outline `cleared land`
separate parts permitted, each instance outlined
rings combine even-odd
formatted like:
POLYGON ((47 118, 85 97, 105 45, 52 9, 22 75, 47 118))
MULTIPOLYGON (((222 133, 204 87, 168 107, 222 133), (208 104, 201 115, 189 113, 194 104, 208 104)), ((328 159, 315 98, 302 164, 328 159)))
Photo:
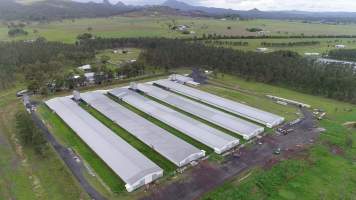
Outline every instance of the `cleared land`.
POLYGON ((104 56, 106 56, 111 59, 108 62, 110 66, 114 67, 114 68, 118 66, 126 63, 131 61, 132 60, 137 60, 141 51, 140 49, 132 48, 123 48, 125 49, 112 50, 108 50, 102 51, 97 54, 96 55, 96 59, 99 60, 104 56), (125 51, 125 53, 122 52, 125 51))
POLYGON ((224 21, 216 19, 202 18, 192 18, 175 16, 167 17, 168 16, 146 17, 141 16, 133 17, 129 17, 117 16, 119 17, 88 19, 66 20, 47 23, 38 23, 34 22, 24 28, 30 35, 11 38, 7 36, 8 29, 6 25, 0 24, 0 40, 6 40, 33 39, 37 37, 42 36, 52 41, 61 41, 69 43, 73 43, 77 35, 87 32, 89 27, 93 28, 90 32, 96 35, 104 37, 167 37, 171 38, 182 37, 202 36, 203 34, 236 35, 254 36, 256 33, 246 31, 247 28, 261 28, 266 31, 269 31, 271 35, 281 35, 285 36, 302 35, 353 35, 356 31, 356 24, 342 25, 330 25, 318 23, 311 24, 298 21, 264 20, 232 21, 228 20, 224 21), (196 33, 193 35, 184 35, 176 31, 173 31, 168 28, 168 24, 182 24, 191 26, 190 30, 196 33), (35 34, 34 30, 38 31, 35 34))

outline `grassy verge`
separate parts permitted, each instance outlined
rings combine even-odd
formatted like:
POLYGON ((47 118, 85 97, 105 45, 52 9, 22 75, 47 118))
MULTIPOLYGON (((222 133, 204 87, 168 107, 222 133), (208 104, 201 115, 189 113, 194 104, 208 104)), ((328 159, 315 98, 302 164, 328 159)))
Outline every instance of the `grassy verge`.
POLYGON ((82 102, 80 106, 109 128, 120 137, 130 144, 132 146, 143 154, 152 161, 157 164, 163 169, 165 173, 171 173, 175 171, 176 167, 174 164, 155 151, 147 145, 132 135, 124 129, 119 126, 114 122, 109 119, 98 111, 82 102))
POLYGON ((166 130, 179 138, 180 138, 198 148, 199 149, 206 151, 207 154, 211 154, 213 151, 212 149, 205 145, 188 136, 172 127, 171 127, 168 125, 143 112, 132 106, 124 102, 119 100, 115 97, 111 95, 108 95, 109 97, 123 106, 124 106, 132 111, 148 120, 160 127, 166 130))
POLYGON ((48 125, 51 131, 59 141, 69 147, 75 150, 94 170, 110 189, 113 193, 120 193, 125 191, 124 183, 105 163, 74 133, 74 131, 69 128, 56 114, 51 112, 49 108, 43 105, 38 108, 39 113, 48 125))

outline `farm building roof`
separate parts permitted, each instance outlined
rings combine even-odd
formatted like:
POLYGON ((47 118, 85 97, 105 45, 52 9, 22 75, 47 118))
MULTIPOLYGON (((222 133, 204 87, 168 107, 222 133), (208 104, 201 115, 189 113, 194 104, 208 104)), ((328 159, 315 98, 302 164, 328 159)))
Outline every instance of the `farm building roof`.
POLYGON ((158 178, 163 175, 163 170, 135 149, 92 116, 89 114, 72 100, 68 97, 60 97, 47 101, 46 104, 54 111, 104 162, 126 183, 125 187, 130 192, 145 184, 146 184, 158 178))
POLYGON ((118 88, 110 91, 109 93, 117 97, 127 103, 148 114, 161 121, 182 132, 208 146, 215 150, 215 152, 220 154, 230 149, 239 144, 239 140, 233 137, 189 117, 169 108, 147 98, 135 92, 125 88, 118 88))
POLYGON ((84 101, 126 130, 169 160, 180 167, 190 163, 190 162, 205 156, 204 152, 203 152, 165 130, 159 127, 140 116, 117 103, 100 92, 89 92, 81 94, 81 97, 84 101))
POLYGON ((226 113, 202 104, 198 102, 191 100, 181 96, 162 89, 149 84, 138 84, 138 89, 146 94, 189 113, 199 117, 210 122, 243 136, 243 138, 248 140, 256 136, 264 131, 264 128, 226 113))
POLYGON ((183 85, 169 80, 160 80, 153 82, 156 84, 173 91, 189 97, 230 112, 240 116, 262 124, 270 128, 276 126, 280 124, 284 121, 284 118, 274 114, 246 105, 230 100, 208 93, 200 90, 183 85))

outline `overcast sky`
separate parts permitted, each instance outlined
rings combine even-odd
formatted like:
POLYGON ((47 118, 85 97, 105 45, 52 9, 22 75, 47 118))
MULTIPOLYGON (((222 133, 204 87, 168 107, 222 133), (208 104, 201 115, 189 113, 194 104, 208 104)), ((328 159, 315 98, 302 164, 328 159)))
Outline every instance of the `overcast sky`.
MULTIPOLYGON (((196 5, 214 7, 225 8, 229 8, 243 10, 247 10, 255 8, 262 10, 292 10, 315 11, 345 11, 356 12, 356 0, 180 0, 180 1, 188 3, 192 5, 196 5)), ((165 0, 120 0, 126 4, 140 5, 153 4, 160 4, 165 0)), ((119 0, 109 0, 114 3, 119 0)), ((102 0, 92 0, 97 2, 102 0)), ((82 1, 90 1, 88 0, 79 0, 82 1)))

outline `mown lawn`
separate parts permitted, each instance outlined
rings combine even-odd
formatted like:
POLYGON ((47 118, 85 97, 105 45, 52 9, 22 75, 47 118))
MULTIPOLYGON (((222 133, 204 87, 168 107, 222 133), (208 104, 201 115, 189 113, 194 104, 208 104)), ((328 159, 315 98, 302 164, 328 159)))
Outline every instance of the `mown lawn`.
POLYGON ((223 186, 205 195, 203 200, 218 200, 222 199, 226 200, 245 199, 348 199, 356 199, 356 147, 355 143, 356 139, 356 132, 343 126, 343 123, 349 121, 355 121, 356 117, 356 106, 320 97, 300 93, 279 87, 253 82, 248 82, 232 76, 224 76, 218 80, 224 82, 228 85, 237 85, 242 89, 255 92, 259 95, 263 96, 268 93, 274 95, 297 100, 310 104, 316 108, 322 108, 328 113, 326 118, 320 122, 321 126, 328 130, 320 135, 320 140, 307 152, 307 157, 282 162, 269 170, 258 169, 252 172, 251 176, 239 182, 239 177, 227 183, 223 186))

